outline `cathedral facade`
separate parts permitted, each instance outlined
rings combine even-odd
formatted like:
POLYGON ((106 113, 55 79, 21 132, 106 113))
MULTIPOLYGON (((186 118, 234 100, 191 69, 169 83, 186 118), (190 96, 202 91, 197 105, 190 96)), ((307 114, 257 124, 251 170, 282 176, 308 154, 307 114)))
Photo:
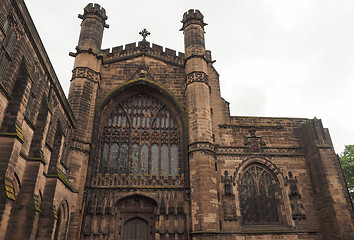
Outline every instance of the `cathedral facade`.
POLYGON ((185 50, 184 54, 146 41, 148 33, 144 28, 142 41, 108 49, 101 49, 104 28, 108 28, 106 10, 97 4, 88 4, 80 15, 81 31, 76 51, 69 54, 75 58, 68 98, 65 96, 23 0, 5 0, 0 3, 0 239, 109 239, 122 240, 179 239, 241 239, 310 239, 317 240, 354 239, 354 213, 338 158, 334 151, 329 133, 319 119, 230 116, 229 103, 221 97, 218 72, 214 68, 211 52, 205 48, 204 33, 205 24, 203 15, 197 10, 189 10, 182 17, 185 50))

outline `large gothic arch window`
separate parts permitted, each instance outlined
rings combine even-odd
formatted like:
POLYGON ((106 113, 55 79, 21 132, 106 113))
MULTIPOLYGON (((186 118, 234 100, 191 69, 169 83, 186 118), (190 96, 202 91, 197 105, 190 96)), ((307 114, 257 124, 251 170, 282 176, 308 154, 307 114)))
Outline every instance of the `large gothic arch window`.
POLYGON ((143 176, 148 175, 165 176, 172 175, 174 178, 179 172, 180 144, 179 127, 177 122, 170 109, 159 99, 150 95, 140 93, 124 100, 114 108, 108 120, 103 127, 100 158, 99 173, 104 174, 123 174, 136 176, 139 174, 143 176))
POLYGON ((260 164, 252 164, 245 169, 241 179, 240 190, 240 197, 241 211, 242 217, 244 224, 274 224, 279 223, 278 209, 276 197, 278 193, 278 182, 275 176, 269 169, 264 166, 260 164))

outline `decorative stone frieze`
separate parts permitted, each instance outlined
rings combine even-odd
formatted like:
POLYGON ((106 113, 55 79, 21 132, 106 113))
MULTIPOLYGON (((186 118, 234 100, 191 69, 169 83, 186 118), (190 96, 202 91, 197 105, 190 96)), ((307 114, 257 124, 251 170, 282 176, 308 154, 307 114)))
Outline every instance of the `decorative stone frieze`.
POLYGON ((100 73, 98 73, 89 68, 83 67, 76 67, 72 72, 72 80, 76 78, 85 78, 91 81, 95 82, 99 82, 100 78, 100 73))
POLYGON ((193 72, 191 73, 186 76, 186 84, 188 85, 194 82, 203 82, 208 85, 208 78, 207 74, 206 74, 203 72, 193 72))

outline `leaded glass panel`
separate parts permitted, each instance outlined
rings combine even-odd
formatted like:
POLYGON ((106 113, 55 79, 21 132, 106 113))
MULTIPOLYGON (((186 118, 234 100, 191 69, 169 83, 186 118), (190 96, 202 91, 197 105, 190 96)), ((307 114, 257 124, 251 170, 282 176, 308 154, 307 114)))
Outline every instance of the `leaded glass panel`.
POLYGON ((132 146, 131 155, 132 156, 131 163, 131 175, 132 173, 135 177, 138 173, 138 169, 139 155, 139 145, 136 143, 135 142, 132 146))
POLYGON ((128 168, 128 144, 124 143, 123 145, 122 143, 120 150, 121 150, 120 159, 120 173, 123 174, 127 174, 129 169, 128 168))
POLYGON ((103 143, 102 149, 102 153, 100 169, 100 173, 105 173, 107 168, 108 152, 108 143, 103 143))
POLYGON ((141 152, 141 158, 140 171, 142 175, 148 174, 148 147, 145 143, 142 147, 141 152))
POLYGON ((152 151, 151 166, 151 174, 156 175, 158 175, 158 169, 159 155, 159 151, 157 143, 152 145, 152 149, 151 153, 152 151))
POLYGON ((175 177, 178 173, 179 172, 178 169, 178 149, 177 144, 172 144, 171 147, 171 173, 172 177, 175 177))
POLYGON ((119 144, 116 143, 112 144, 111 148, 110 157, 110 172, 116 172, 117 170, 118 153, 118 145, 119 144))

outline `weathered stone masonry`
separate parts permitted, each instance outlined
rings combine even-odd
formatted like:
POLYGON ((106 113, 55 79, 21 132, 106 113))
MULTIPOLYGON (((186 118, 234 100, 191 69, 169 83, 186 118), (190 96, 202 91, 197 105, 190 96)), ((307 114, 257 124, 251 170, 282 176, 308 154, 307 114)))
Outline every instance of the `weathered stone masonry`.
POLYGON ((81 29, 78 44, 70 56, 75 57, 68 99, 64 94, 23 0, 5 0, 0 3, 0 239, 247 239, 354 239, 353 210, 337 156, 334 151, 328 131, 318 119, 230 116, 229 103, 220 96, 219 73, 214 69, 211 51, 207 50, 204 35, 206 24, 200 10, 189 10, 182 16, 182 29, 184 36, 185 54, 147 41, 148 31, 141 31, 144 40, 108 49, 101 49, 104 29, 108 28, 106 10, 97 4, 88 4, 80 15, 81 29))

